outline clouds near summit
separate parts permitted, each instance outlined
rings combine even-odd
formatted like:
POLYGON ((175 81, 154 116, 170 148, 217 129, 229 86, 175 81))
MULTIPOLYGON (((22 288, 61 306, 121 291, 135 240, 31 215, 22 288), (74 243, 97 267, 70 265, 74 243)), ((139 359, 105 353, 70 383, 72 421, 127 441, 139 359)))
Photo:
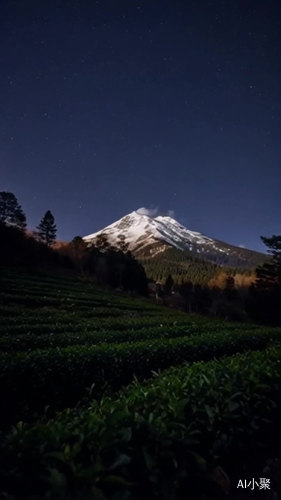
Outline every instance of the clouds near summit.
POLYGON ((154 217, 158 215, 158 207, 152 209, 144 208, 146 207, 142 207, 138 209, 137 208, 137 213, 139 213, 141 215, 146 215, 152 217, 154 217))

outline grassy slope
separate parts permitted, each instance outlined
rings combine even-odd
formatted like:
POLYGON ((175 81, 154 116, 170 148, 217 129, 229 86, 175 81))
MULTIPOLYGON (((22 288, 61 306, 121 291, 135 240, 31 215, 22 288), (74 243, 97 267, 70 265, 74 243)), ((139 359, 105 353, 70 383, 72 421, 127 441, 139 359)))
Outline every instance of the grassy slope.
MULTIPOLYGON (((279 329, 266 329, 250 325, 230 324, 180 312, 159 306, 146 299, 129 297, 123 294, 101 289, 89 282, 81 281, 70 273, 62 275, 26 274, 21 271, 2 269, 0 284, 0 357, 1 369, 0 389, 8 403, 23 401, 24 405, 16 410, 27 419, 37 409, 39 418, 44 405, 50 403, 55 408, 58 399, 64 408, 84 397, 93 382, 90 392, 95 397, 95 383, 103 390, 102 380, 114 390, 131 381, 135 373, 141 378, 154 377, 158 369, 169 367, 187 360, 207 360, 248 350, 262 350, 279 343, 280 335, 279 329), (77 400, 63 399, 68 394, 72 394, 75 388, 77 400)), ((87 495, 80 498, 95 498, 89 491, 107 495, 99 498, 115 498, 111 488, 98 483, 100 472, 91 469, 101 461, 105 476, 110 476, 116 488, 129 490, 131 466, 127 467, 130 455, 139 445, 135 439, 144 424, 148 433, 140 470, 137 474, 139 482, 143 473, 152 498, 155 493, 154 480, 166 492, 165 467, 159 459, 159 450, 165 454, 172 445, 172 454, 167 458, 176 481, 180 480, 175 464, 183 452, 198 453, 189 436, 185 447, 184 435, 185 417, 187 413, 196 433, 197 418, 203 419, 199 442, 207 451, 209 445, 216 450, 232 425, 233 442, 237 428, 253 426, 257 441, 262 438, 263 418, 271 421, 273 408, 280 395, 280 381, 277 373, 279 351, 269 351, 240 359, 223 379, 222 375, 232 358, 220 365, 201 363, 194 371, 186 365, 158 378, 152 378, 152 389, 146 389, 146 384, 138 384, 135 389, 114 394, 89 411, 78 407, 78 419, 72 415, 47 422, 38 424, 23 433, 20 425, 3 447, 7 486, 7 491, 14 490, 17 499, 17 483, 13 480, 16 462, 22 456, 17 466, 18 488, 28 487, 38 499, 48 490, 53 498, 57 490, 63 499, 69 489, 74 488, 77 499, 82 483, 87 486, 87 495), (32 479, 25 469, 25 457, 37 463, 39 497, 32 479), (217 366, 220 396, 208 379, 208 374, 217 366), (102 428, 105 434, 101 441, 100 457, 95 459, 95 441, 102 428), (215 401, 227 402, 227 412, 224 416, 215 401), (36 456, 34 444, 42 443, 42 460, 36 456), (79 441, 77 463, 74 452, 73 432, 79 441), (89 456, 86 443, 91 434, 94 438, 89 456), (249 379, 249 384, 242 387, 242 370, 249 379), (58 455, 63 452, 63 459, 49 458, 50 451, 58 455), (209 423, 210 435, 204 435, 206 417, 209 423), (130 406, 130 414, 120 411, 126 404, 130 406), (194 407, 199 397, 203 403, 194 407), (255 429, 259 415, 261 424, 255 429), (182 442, 179 448, 178 433, 182 442), (259 365, 264 371, 259 375, 259 365), (267 376, 268 384, 262 382, 267 376), (220 438, 217 433, 221 425, 220 438)), ((222 441, 228 458, 233 445, 222 441)), ((209 459, 204 451, 204 460, 216 462, 213 455, 209 459)), ((199 456, 198 475, 203 474, 199 456)), ((137 468, 138 458, 134 456, 132 464, 137 468)), ((173 480, 168 486, 173 491, 173 480)), ((10 424, 14 421, 10 414, 10 424)))

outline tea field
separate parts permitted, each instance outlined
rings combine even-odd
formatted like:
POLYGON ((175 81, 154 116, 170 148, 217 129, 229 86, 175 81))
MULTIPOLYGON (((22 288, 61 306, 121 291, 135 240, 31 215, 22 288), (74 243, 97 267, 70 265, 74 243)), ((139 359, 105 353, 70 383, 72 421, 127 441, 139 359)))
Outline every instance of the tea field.
POLYGON ((281 397, 281 329, 260 327, 252 324, 227 323, 214 319, 187 314, 158 305, 151 300, 132 297, 100 288, 88 281, 69 274, 55 275, 33 274, 12 269, 1 269, 0 290, 0 381, 1 413, 0 492, 5 499, 70 499, 123 500, 247 498, 248 491, 237 491, 238 478, 267 477, 271 479, 271 491, 257 491, 257 498, 273 499, 279 490, 281 397))

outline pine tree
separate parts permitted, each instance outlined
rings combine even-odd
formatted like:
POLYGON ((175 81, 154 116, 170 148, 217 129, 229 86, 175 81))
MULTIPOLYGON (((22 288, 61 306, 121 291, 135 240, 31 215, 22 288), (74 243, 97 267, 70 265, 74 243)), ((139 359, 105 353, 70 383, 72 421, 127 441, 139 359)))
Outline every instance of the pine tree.
POLYGON ((271 238, 261 237, 262 240, 268 248, 268 252, 271 256, 270 260, 257 268, 256 271, 257 278, 256 285, 258 288, 269 289, 276 286, 281 287, 281 236, 273 235, 271 238))
POLYGON ((233 276, 229 274, 228 274, 225 279, 224 293, 225 297, 229 300, 231 300, 235 298, 237 294, 237 292, 235 289, 235 281, 233 276))
POLYGON ((271 259, 266 262, 261 266, 256 269, 256 274, 257 278, 255 283, 250 288, 250 294, 247 306, 248 312, 252 318, 263 323, 275 325, 281 325, 281 311, 280 307, 281 301, 281 235, 277 236, 273 235, 271 238, 261 237, 262 240, 269 249, 268 251, 271 255, 271 259))
POLYGON ((14 226, 22 230, 26 228, 26 217, 14 194, 10 192, 0 192, 0 221, 4 223, 9 225, 14 226))
POLYGON ((225 280, 225 290, 233 290, 234 288, 235 283, 234 280, 233 276, 232 276, 229 274, 228 274, 225 280))
POLYGON ((56 233, 57 229, 55 224, 55 220, 50 210, 48 210, 45 214, 40 223, 38 227, 37 225, 39 239, 43 242, 50 246, 55 242, 56 238, 56 233))

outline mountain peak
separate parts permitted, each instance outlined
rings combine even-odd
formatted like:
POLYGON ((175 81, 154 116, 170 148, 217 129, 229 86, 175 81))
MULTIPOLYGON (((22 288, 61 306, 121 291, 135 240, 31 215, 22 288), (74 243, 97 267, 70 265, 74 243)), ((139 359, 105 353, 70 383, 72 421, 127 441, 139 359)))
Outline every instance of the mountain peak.
POLYGON ((118 248, 120 245, 120 237, 128 246, 128 248, 135 256, 148 255, 152 257, 158 253, 172 247, 182 251, 188 252, 191 255, 220 264, 229 265, 234 261, 239 265, 240 260, 243 266, 247 268, 247 262, 255 252, 230 245, 211 238, 204 235, 199 232, 189 230, 169 215, 156 215, 156 211, 150 210, 143 208, 139 208, 123 217, 105 228, 95 233, 88 235, 83 238, 85 242, 94 244, 98 235, 103 234, 106 236, 110 245, 118 248))
POLYGON ((160 240, 169 245, 182 250, 192 250, 191 246, 195 243, 202 244, 215 241, 199 233, 188 230, 172 217, 161 215, 156 216, 152 212, 144 208, 140 208, 124 216, 120 219, 102 230, 84 237, 85 242, 94 242, 95 238, 101 233, 106 234, 111 245, 116 247, 119 238, 122 234, 128 244, 131 251, 133 251, 136 245, 139 246, 140 240, 144 243, 151 243, 151 239, 160 240))

